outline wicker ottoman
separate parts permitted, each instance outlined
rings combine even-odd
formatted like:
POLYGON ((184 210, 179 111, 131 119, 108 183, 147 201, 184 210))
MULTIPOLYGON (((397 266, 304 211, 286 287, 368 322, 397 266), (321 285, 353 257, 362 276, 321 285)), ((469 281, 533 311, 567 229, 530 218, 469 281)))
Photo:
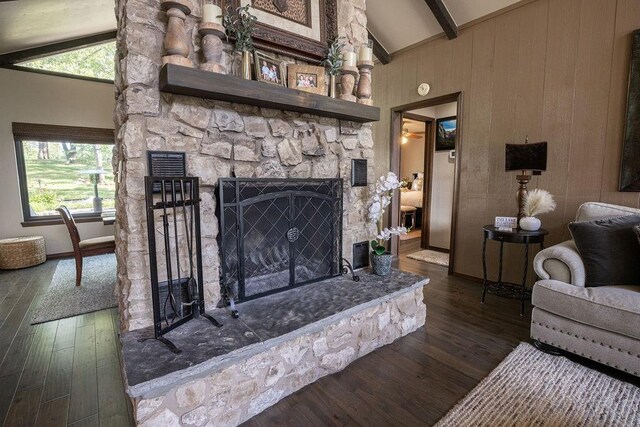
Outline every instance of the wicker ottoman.
POLYGON ((43 236, 29 236, 27 237, 21 237, 4 239, 0 240, 0 269, 18 269, 37 265, 46 262, 46 256, 45 241, 43 236))

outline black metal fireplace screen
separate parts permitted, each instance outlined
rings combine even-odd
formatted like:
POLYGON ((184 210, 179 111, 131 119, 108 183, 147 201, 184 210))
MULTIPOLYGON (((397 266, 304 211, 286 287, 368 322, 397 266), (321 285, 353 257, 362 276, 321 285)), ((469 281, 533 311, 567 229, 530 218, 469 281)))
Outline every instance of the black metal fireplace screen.
POLYGON ((218 214, 220 222, 219 242, 221 253, 221 282, 223 293, 228 300, 244 301, 336 276, 341 274, 342 244, 342 179, 250 179, 220 178, 219 183, 218 214))

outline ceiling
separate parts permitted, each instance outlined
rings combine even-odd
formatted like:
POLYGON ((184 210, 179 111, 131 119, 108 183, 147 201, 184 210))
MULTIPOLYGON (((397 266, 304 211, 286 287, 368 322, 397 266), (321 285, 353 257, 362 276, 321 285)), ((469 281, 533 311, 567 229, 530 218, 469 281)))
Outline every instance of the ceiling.
POLYGON ((416 121, 409 119, 404 119, 403 122, 403 130, 414 133, 419 132, 424 132, 425 130, 425 123, 423 122, 416 121))
MULTIPOLYGON (((8 53, 114 30, 116 26, 114 11, 115 0, 17 0, 13 1, 0 1, 0 54, 8 53)), ((367 0, 367 13, 369 29, 390 54, 442 32, 441 28, 424 0, 367 0)), ((459 26, 517 2, 519 0, 443 0, 455 22, 459 26)))
MULTIPOLYGON (((366 6, 367 10, 368 28, 390 54, 443 32, 442 28, 437 21, 424 0, 367 0, 366 6)), ((442 0, 458 27, 466 23, 518 2, 520 0, 442 0)))
POLYGON ((0 54, 8 53, 91 35, 102 33, 116 29, 116 22, 114 10, 115 0, 17 0, 0 2, 0 54))

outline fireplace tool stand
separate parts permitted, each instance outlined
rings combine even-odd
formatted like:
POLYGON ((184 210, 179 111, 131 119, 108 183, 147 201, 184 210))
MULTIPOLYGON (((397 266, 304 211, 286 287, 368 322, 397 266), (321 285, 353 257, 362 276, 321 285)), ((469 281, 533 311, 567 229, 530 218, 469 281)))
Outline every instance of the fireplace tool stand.
POLYGON ((154 320, 154 337, 144 338, 139 341, 154 339, 163 343, 176 355, 182 351, 163 335, 194 318, 204 317, 217 327, 223 326, 217 320, 205 313, 200 225, 199 178, 187 178, 145 177, 146 210, 154 320), (163 245, 159 249, 156 240, 159 235, 163 245), (159 270, 162 270, 162 276, 167 280, 159 281, 159 270), (161 262, 159 266, 158 257, 161 262))
POLYGON ((350 273, 353 281, 357 282, 361 281, 359 276, 355 274, 354 270, 351 264, 346 258, 342 258, 343 265, 342 268, 342 274, 345 275, 350 273))

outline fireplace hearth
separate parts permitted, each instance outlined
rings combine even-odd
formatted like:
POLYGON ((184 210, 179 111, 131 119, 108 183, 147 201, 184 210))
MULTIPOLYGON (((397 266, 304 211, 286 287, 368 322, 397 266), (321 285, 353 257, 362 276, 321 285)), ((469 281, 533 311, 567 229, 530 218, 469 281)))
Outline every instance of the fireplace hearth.
POLYGON ((221 262, 221 289, 226 303, 242 302, 340 275, 342 271, 342 179, 253 179, 223 178, 219 180, 218 214, 220 225, 219 241, 221 262))

